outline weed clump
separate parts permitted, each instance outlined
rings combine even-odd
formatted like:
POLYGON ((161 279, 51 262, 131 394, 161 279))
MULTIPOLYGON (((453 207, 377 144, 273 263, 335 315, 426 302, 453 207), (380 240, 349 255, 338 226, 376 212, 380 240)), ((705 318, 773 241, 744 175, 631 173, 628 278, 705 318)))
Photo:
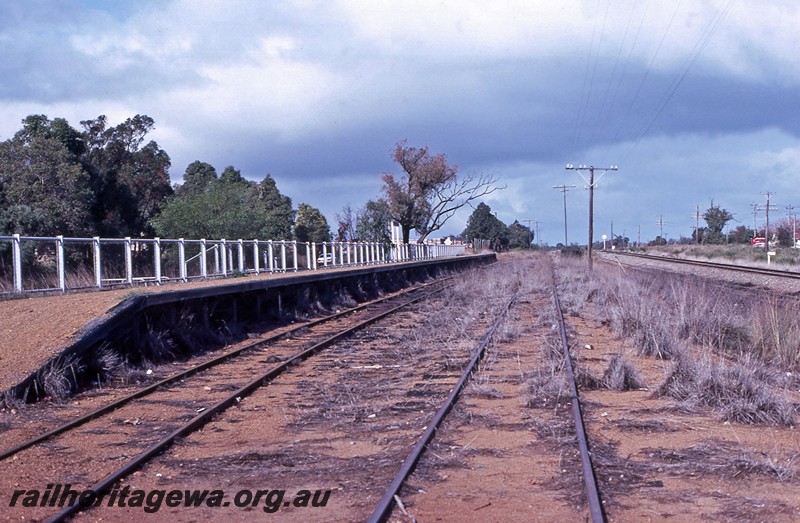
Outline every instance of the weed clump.
POLYGON ((607 388, 612 390, 621 391, 636 390, 644 387, 643 380, 631 362, 623 355, 618 354, 612 357, 607 368, 604 373, 602 380, 603 385, 607 388))
POLYGON ((665 381, 654 393, 653 397, 668 397, 680 402, 678 406, 690 410, 700 406, 708 407, 720 413, 723 420, 747 424, 758 424, 790 426, 794 424, 794 408, 791 403, 779 395, 756 367, 748 364, 722 365, 707 361, 700 362, 683 355, 678 359, 665 381))
POLYGON ((562 368, 555 366, 541 368, 536 370, 528 377, 528 387, 525 399, 525 405, 530 408, 556 409, 565 404, 562 400, 568 398, 568 384, 566 379, 566 375, 562 368))

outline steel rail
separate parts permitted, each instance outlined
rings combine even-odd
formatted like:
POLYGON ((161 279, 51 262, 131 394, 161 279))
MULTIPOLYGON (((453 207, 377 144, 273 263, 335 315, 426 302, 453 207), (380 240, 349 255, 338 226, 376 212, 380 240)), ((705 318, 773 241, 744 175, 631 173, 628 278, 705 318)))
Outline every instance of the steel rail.
MULTIPOLYGON (((179 427, 121 467, 104 478, 88 489, 98 495, 107 491, 118 481, 139 468, 153 457, 172 445, 177 438, 185 436, 209 422, 213 416, 225 410, 277 376, 293 365, 304 360, 325 348, 359 330, 402 309, 444 290, 440 288, 418 297, 411 299, 401 304, 379 313, 331 336, 301 351, 284 361, 275 365, 265 372, 179 427)), ((77 502, 75 505, 69 506, 44 521, 54 523, 63 521, 75 514, 91 507, 83 507, 77 502)))
POLYGON ((710 268, 715 268, 737 272, 757 274, 776 277, 794 279, 800 279, 800 273, 776 269, 770 269, 757 267, 743 266, 717 262, 676 258, 674 257, 658 256, 640 253, 624 252, 614 252, 612 256, 625 256, 685 265, 691 265, 710 268))
POLYGON ((584 421, 580 404, 576 381, 571 359, 563 314, 561 307, 555 277, 553 273, 553 296, 563 349, 570 390, 572 411, 582 466, 582 470, 590 515, 593 523, 604 523, 606 518, 593 468, 584 421))
POLYGON ((149 395, 165 386, 221 364, 240 355, 245 352, 285 338, 301 330, 329 322, 362 310, 370 306, 420 290, 429 286, 442 283, 452 278, 452 276, 433 282, 427 283, 379 298, 331 315, 300 324, 282 332, 249 342, 242 346, 168 377, 146 387, 112 402, 84 415, 19 444, 0 453, 0 462, 24 450, 115 410, 134 400, 149 395))
POLYGON ((394 499, 407 478, 412 473, 422 456, 427 446, 433 438, 441 423, 453 407, 473 371, 482 358, 497 329, 504 319, 507 313, 517 296, 516 291, 513 297, 506 303, 478 345, 470 361, 453 388, 445 401, 428 423, 426 429, 404 461, 402 466, 378 503, 373 512, 367 520, 370 523, 383 522, 389 515, 394 503, 394 499))

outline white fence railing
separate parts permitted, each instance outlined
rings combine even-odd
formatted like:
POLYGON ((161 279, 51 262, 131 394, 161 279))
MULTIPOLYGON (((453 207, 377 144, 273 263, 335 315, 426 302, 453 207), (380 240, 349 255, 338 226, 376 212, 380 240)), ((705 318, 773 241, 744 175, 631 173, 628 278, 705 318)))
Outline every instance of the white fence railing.
POLYGON ((0 237, 0 294, 64 291, 70 289, 101 288, 170 282, 253 274, 325 269, 330 268, 377 264, 455 256, 466 253, 466 245, 422 244, 389 245, 371 242, 310 242, 259 240, 211 240, 116 238, 33 237, 13 235, 0 237))

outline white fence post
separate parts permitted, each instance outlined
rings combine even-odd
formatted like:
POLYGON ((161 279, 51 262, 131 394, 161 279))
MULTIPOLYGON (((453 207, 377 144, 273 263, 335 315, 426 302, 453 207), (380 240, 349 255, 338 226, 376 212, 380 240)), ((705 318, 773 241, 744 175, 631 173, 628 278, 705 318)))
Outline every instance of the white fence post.
POLYGON ((201 239, 200 266, 200 274, 202 278, 207 278, 207 244, 206 239, 201 239))
POLYGON ((155 280, 159 285, 162 281, 161 251, 160 238, 156 237, 153 241, 154 251, 154 260, 155 280))
POLYGON ((269 270, 272 274, 275 270, 275 266, 274 251, 273 241, 269 239, 268 246, 269 266, 269 270))
POLYGON ((221 271, 223 276, 227 276, 228 269, 227 258, 227 246, 226 239, 223 238, 218 245, 218 251, 220 251, 221 265, 221 271))
POLYGON ((66 270, 65 266, 64 247, 64 237, 60 235, 56 237, 57 264, 58 280, 58 287, 62 292, 66 292, 66 279, 65 274, 66 270))
POLYGON ((286 272, 286 259, 287 261, 286 252, 286 246, 285 241, 281 241, 281 268, 283 272, 286 272))
POLYGON ((254 268, 255 273, 257 276, 260 272, 260 266, 259 251, 258 240, 254 238, 253 243, 254 268))
POLYGON ((313 270, 317 270, 317 264, 316 245, 316 241, 311 244, 312 255, 311 255, 313 270))
POLYGON ((98 288, 102 288, 102 275, 101 252, 101 248, 100 237, 93 237, 92 241, 93 249, 93 262, 94 270, 95 284, 98 288))
POLYGON ((244 253, 244 245, 242 239, 238 239, 238 251, 239 261, 238 265, 240 273, 244 274, 245 270, 244 253))
POLYGON ((311 247, 310 242, 305 242, 306 252, 306 269, 308 270, 312 269, 311 251, 311 247))
POLYGON ((323 265, 326 269, 328 265, 327 250, 327 243, 323 241, 322 245, 323 259, 323 265))
POLYGON ((132 285, 133 281, 132 249, 132 242, 130 237, 124 237, 125 254, 126 276, 126 282, 130 285, 132 285))
POLYGON ((213 248, 214 254, 214 274, 216 275, 220 273, 220 243, 216 243, 213 248))
POLYGON ((14 234, 12 241, 13 273, 14 273, 14 288, 16 292, 22 292, 23 288, 22 279, 21 247, 20 242, 20 234, 14 234))
POLYGON ((298 272, 298 254, 297 241, 293 240, 292 244, 293 252, 293 266, 294 272, 298 272))
POLYGON ((179 270, 179 278, 186 283, 187 279, 187 270, 185 258, 185 242, 184 238, 179 238, 178 243, 179 270))

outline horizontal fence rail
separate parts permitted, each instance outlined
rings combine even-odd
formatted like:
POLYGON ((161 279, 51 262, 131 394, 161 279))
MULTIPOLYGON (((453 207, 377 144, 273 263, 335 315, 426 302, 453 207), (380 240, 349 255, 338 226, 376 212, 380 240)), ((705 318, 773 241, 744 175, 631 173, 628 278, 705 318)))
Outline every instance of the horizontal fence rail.
POLYGON ((472 245, 418 244, 388 244, 373 242, 310 242, 236 239, 201 240, 151 238, 106 238, 36 237, 13 235, 0 237, 0 296, 23 293, 54 292, 83 289, 185 282, 203 279, 266 273, 291 272, 441 258, 465 254, 472 245))

